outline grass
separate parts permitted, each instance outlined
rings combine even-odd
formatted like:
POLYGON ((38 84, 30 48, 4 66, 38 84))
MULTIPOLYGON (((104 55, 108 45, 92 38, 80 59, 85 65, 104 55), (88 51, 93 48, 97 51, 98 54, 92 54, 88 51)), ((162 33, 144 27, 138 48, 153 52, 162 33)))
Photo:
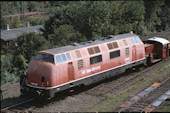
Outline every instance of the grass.
POLYGON ((141 77, 137 78, 135 82, 137 84, 134 84, 130 86, 124 90, 120 92, 121 93, 115 95, 114 93, 109 95, 108 96, 107 100, 104 101, 98 105, 94 107, 93 107, 87 111, 94 112, 92 111, 103 112, 110 112, 114 110, 112 109, 115 109, 121 105, 119 104, 123 104, 124 101, 129 98, 132 97, 142 89, 146 88, 147 87, 152 84, 154 80, 155 83, 155 78, 160 80, 164 78, 165 75, 166 77, 166 74, 170 73, 170 64, 164 66, 163 67, 158 69, 153 72, 147 73, 147 77, 144 78, 141 83, 138 81, 141 81, 141 77))
POLYGON ((166 105, 159 111, 162 112, 169 112, 170 110, 170 101, 166 102, 166 105))

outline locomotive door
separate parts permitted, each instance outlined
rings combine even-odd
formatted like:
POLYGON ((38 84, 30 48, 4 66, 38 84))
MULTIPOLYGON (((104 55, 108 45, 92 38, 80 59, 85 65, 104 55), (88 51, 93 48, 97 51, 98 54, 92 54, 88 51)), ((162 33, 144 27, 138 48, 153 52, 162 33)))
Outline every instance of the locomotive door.
POLYGON ((74 80, 74 70, 73 63, 71 62, 69 63, 68 64, 68 75, 69 81, 74 80))
POLYGON ((132 60, 135 61, 136 59, 136 46, 134 44, 132 52, 132 60))

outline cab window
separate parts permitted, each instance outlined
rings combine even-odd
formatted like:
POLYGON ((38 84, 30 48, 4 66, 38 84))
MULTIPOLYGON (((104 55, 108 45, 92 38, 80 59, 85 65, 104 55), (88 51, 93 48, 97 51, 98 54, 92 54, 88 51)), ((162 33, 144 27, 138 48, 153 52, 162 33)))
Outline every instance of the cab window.
POLYGON ((130 40, 132 44, 135 44, 135 40, 132 36, 130 39, 130 40))
POLYGON ((38 55, 37 53, 33 59, 34 60, 41 60, 42 58, 42 54, 38 53, 38 55))
POLYGON ((135 37, 137 43, 138 43, 142 42, 140 38, 139 37, 135 37))
POLYGON ((54 63, 54 56, 49 54, 43 54, 42 56, 42 60, 48 62, 54 63))

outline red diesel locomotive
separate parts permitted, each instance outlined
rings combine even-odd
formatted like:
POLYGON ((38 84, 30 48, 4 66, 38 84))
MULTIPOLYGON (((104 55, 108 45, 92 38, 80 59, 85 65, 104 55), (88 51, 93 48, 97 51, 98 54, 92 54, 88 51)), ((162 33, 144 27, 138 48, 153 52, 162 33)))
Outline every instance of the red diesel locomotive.
POLYGON ((26 82, 26 87, 30 93, 36 93, 40 95, 43 95, 48 98, 54 97, 55 93, 75 86, 82 85, 87 85, 121 73, 125 72, 126 69, 130 68, 144 64, 153 62, 156 59, 162 59, 169 55, 168 51, 168 47, 169 41, 161 38, 152 38, 148 40, 143 43, 138 36, 132 33, 125 33, 127 34, 115 35, 116 36, 111 35, 107 37, 98 40, 79 43, 75 43, 71 45, 66 46, 47 50, 39 51, 32 61, 29 63, 28 70, 28 78, 26 82))

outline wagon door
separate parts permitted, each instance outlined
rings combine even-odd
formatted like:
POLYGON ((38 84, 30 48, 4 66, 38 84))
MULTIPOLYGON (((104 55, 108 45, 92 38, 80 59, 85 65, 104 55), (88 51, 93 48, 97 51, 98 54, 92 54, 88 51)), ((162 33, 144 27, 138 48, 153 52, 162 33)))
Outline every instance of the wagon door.
POLYGON ((74 80, 74 70, 73 63, 71 62, 69 63, 68 64, 68 75, 69 81, 74 80))
POLYGON ((137 46, 133 45, 132 56, 132 60, 135 61, 136 59, 136 47, 137 46))

